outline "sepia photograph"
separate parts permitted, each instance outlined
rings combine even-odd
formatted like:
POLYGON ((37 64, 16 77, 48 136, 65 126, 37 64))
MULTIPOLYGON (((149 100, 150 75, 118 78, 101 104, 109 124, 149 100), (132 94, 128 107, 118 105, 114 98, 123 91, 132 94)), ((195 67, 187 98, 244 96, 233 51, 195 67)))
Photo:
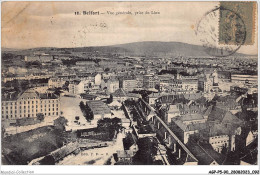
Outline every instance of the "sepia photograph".
MULTIPOLYGON (((160 165, 170 165, 174 167, 178 165, 258 165, 258 5, 256 1, 182 1, 154 2, 150 1, 127 2, 111 1, 107 2, 97 1, 6 1, 1 3, 1 165, 31 165, 94 165, 160 165)), ((259 174, 259 170, 228 171, 223 169, 222 174, 259 174)), ((213 167, 211 172, 206 173, 215 174, 213 167)))

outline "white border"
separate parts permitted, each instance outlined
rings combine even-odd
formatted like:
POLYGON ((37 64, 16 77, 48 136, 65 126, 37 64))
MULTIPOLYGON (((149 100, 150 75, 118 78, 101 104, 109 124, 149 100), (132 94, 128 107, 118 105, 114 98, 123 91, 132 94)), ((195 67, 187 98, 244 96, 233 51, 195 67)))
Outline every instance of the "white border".
MULTIPOLYGON (((32 166, 24 165, 26 166, 10 165, 0 165, 1 174, 59 174, 63 175, 68 174, 109 174, 113 175, 120 174, 147 174, 151 175, 156 174, 198 174, 209 174, 208 172, 211 170, 223 170, 221 171, 227 170, 231 171, 232 170, 260 170, 260 161, 258 158, 258 165, 252 166, 253 165, 248 166, 242 165, 234 166, 236 165, 228 165, 206 166, 202 165, 196 166, 187 165, 187 166, 180 165, 164 166, 155 166, 151 165, 141 166, 129 166, 131 165, 123 166, 108 166, 104 165, 100 166, 94 165, 82 165, 78 166, 70 165, 59 165, 47 166, 43 165, 39 166, 32 166)), ((259 51, 260 47, 258 44, 258 61, 259 59, 259 51)), ((142 0, 145 1, 159 1, 157 0, 142 0)), ((19 0, 6 0, 9 1, 21 1, 19 0)), ((181 0, 184 1, 196 1, 194 0, 181 0)), ((258 15, 258 17, 258 27, 260 20, 258 15)), ((258 63, 258 75, 260 72, 258 63)), ((206 2, 209 0, 201 0, 200 1, 206 2)), ((226 1, 237 1, 235 0, 223 0, 226 1)), ((259 10, 259 0, 257 0, 258 6, 259 10)), ((258 42, 260 38, 258 33, 258 42)), ((113 0, 105 0, 108 1, 115 1, 113 0)), ((258 102, 260 98, 258 95, 258 102)), ((259 129, 259 122, 258 124, 258 131, 259 129)), ((64 1, 62 0, 55 0, 58 1, 64 1)), ((103 1, 101 0, 94 0, 97 1, 103 1)), ((34 1, 32 0, 26 0, 29 1, 34 1)), ((45 0, 48 1, 53 1, 51 0, 45 0)), ((260 79, 258 76, 258 81, 260 79)), ((84 0, 77 0, 82 1, 84 0)), ((129 0, 134 1, 136 0, 129 0)), ((174 1, 176 0, 169 0, 174 1)), ((87 0, 85 1, 91 1, 87 0)), ((166 0, 164 1, 170 1, 166 0)), ((2 2, 1 5, 2 8, 2 2)), ((259 142, 258 145, 259 148, 259 142)))

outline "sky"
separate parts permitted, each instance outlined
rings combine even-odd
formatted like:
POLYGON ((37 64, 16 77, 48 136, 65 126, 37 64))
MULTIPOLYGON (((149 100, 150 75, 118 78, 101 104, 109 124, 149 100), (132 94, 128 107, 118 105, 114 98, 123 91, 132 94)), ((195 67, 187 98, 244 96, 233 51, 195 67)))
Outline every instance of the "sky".
MULTIPOLYGON (((192 44, 201 45, 198 36, 194 35, 196 26, 205 13, 215 8, 219 2, 81 2, 77 2, 2 2, 2 20, 1 32, 2 38, 2 47, 9 48, 24 48, 47 47, 73 47, 100 46, 111 45, 144 41, 149 41, 182 42, 192 44), (100 15, 75 15, 76 10, 77 12, 89 11, 100 12, 100 15), (108 10, 115 13, 120 12, 126 12, 130 11, 132 14, 111 15, 107 14, 108 10), (161 13, 159 14, 141 14, 135 15, 135 12, 147 12, 153 11, 161 13)), ((251 46, 242 46, 239 50, 240 53, 253 54, 257 54, 257 38, 255 38, 255 44, 251 46)))

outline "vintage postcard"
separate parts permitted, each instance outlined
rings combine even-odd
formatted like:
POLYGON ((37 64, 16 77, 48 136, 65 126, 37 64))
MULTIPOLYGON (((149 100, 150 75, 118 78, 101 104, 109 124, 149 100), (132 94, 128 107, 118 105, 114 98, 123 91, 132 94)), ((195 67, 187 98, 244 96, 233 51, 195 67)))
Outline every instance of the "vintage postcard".
MULTIPOLYGON (((31 1, 18 2, 8 1, 2 2, 1 13, 1 157, 1 165, 126 165, 187 165, 258 165, 258 15, 257 2, 252 1, 164 2, 105 2, 59 1, 55 2, 31 1)), ((259 174, 257 170, 244 170, 244 173, 259 174)), ((222 170, 224 174, 233 173, 229 170, 222 170)), ((243 172, 233 171, 238 174, 243 172)), ((217 173, 213 171, 205 173, 217 173)))

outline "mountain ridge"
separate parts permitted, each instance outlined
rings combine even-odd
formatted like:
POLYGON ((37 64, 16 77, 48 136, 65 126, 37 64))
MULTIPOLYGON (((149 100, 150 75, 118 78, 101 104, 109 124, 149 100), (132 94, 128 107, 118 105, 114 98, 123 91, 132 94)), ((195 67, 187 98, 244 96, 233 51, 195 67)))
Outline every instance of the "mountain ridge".
MULTIPOLYGON (((95 46, 67 48, 49 47, 42 47, 26 49, 17 49, 17 51, 33 51, 31 52, 38 51, 59 51, 82 52, 94 52, 94 51, 107 53, 114 53, 123 54, 123 53, 135 55, 157 56, 159 55, 182 56, 204 57, 208 57, 211 55, 209 55, 205 52, 205 48, 202 46, 190 44, 179 42, 171 42, 151 41, 145 41, 141 42, 134 42, 130 43, 120 44, 105 46, 95 46)), ((234 53, 235 56, 256 56, 258 55, 253 55, 238 53, 234 53)), ((2 51, 14 51, 14 49, 8 48, 2 48, 2 51)))

